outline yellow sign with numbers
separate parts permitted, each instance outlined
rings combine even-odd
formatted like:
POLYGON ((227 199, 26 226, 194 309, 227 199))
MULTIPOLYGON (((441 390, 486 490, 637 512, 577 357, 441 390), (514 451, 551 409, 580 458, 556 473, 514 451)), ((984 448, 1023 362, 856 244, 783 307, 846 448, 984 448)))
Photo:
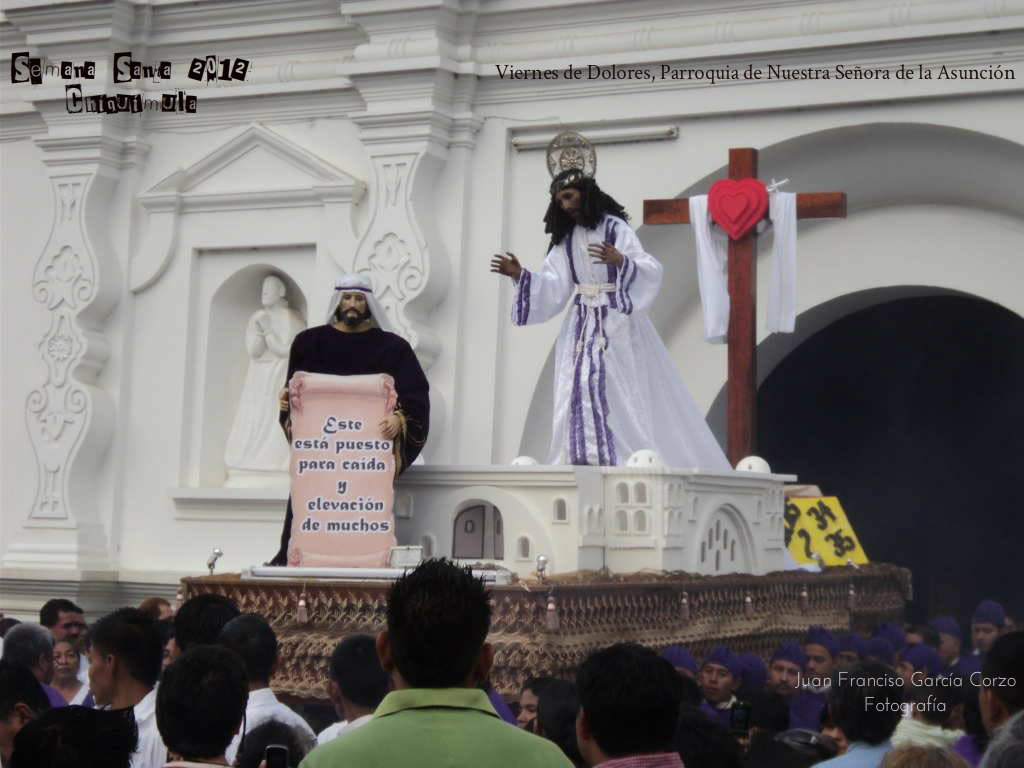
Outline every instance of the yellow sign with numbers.
POLYGON ((868 559, 837 497, 802 497, 787 499, 784 516, 785 543, 797 563, 817 564, 814 554, 818 554, 826 565, 845 565, 850 561, 859 564, 867 563, 868 559))

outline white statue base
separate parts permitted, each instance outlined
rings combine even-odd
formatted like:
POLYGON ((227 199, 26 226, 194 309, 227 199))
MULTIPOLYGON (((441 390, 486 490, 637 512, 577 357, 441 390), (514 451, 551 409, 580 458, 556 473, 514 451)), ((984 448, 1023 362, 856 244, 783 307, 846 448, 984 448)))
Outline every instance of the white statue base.
POLYGON ((503 566, 525 578, 536 570, 538 555, 546 557, 548 574, 606 568, 615 573, 649 569, 706 574, 744 573, 758 575, 787 568, 783 527, 784 485, 797 479, 792 475, 737 471, 717 473, 652 465, 645 466, 413 466, 402 475, 396 490, 395 517, 399 544, 422 545, 423 557, 446 556, 466 562, 503 566))

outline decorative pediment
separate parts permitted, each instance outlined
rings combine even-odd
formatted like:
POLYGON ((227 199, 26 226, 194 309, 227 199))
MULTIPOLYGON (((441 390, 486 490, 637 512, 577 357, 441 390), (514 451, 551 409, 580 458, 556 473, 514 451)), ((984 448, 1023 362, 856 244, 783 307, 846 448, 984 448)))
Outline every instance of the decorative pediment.
POLYGON ((134 292, 143 290, 159 278, 170 262, 176 247, 180 215, 184 213, 225 210, 286 208, 304 204, 314 206, 332 203, 357 203, 367 191, 365 183, 262 125, 253 124, 238 135, 187 167, 180 168, 157 183, 137 198, 148 215, 146 242, 132 263, 131 288, 134 292))
POLYGON ((146 208, 152 208, 152 201, 172 195, 193 196, 250 194, 262 191, 274 191, 285 196, 290 192, 306 191, 312 188, 332 187, 356 200, 366 191, 364 183, 266 127, 255 123, 241 133, 186 168, 181 168, 156 184, 139 197, 146 208))

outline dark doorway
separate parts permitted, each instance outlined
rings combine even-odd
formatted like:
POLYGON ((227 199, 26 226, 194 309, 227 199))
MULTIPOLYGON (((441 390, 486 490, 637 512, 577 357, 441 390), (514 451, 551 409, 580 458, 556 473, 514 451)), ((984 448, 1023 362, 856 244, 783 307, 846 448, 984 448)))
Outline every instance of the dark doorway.
POLYGON ((759 450, 775 471, 798 474, 800 482, 818 484, 826 495, 838 495, 871 561, 898 563, 914 571, 914 595, 906 618, 918 622, 945 612, 967 621, 979 599, 990 597, 1001 601, 1015 618, 1022 615, 1019 566, 1024 530, 1024 319, 990 302, 962 296, 932 296, 892 301, 847 315, 812 336, 792 352, 765 378, 759 390, 759 450))

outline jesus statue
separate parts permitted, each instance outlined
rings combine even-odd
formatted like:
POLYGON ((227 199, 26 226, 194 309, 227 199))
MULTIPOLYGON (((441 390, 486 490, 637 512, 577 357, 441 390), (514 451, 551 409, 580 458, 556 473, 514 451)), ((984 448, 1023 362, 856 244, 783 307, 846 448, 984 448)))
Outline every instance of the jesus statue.
POLYGON ((552 439, 547 464, 622 465, 639 449, 654 450, 668 466, 729 471, 727 459, 678 374, 647 313, 656 298, 662 278, 662 265, 644 250, 622 206, 600 188, 583 167, 569 167, 556 175, 549 189, 550 201, 544 220, 550 237, 549 249, 540 271, 525 269, 512 253, 492 257, 491 271, 511 277, 516 287, 512 315, 514 325, 542 323, 556 316, 573 297, 556 344, 552 439))

